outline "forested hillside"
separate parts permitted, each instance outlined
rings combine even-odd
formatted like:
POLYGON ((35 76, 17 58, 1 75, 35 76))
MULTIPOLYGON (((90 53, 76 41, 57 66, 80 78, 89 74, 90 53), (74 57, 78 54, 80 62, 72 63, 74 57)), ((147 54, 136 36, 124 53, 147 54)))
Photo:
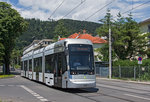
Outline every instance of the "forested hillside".
POLYGON ((96 35, 96 31, 95 33, 96 28, 100 27, 102 25, 98 23, 89 22, 85 21, 81 21, 66 19, 55 21, 41 21, 38 19, 27 19, 25 20, 29 23, 28 30, 21 35, 18 39, 16 43, 16 47, 20 49, 21 49, 26 46, 30 44, 33 40, 38 39, 42 39, 46 38, 49 39, 53 39, 53 38, 55 35, 54 31, 59 21, 63 21, 65 28, 70 31, 67 31, 70 33, 67 35, 70 35, 74 33, 82 31, 84 29, 89 33, 94 34, 92 35, 96 35))

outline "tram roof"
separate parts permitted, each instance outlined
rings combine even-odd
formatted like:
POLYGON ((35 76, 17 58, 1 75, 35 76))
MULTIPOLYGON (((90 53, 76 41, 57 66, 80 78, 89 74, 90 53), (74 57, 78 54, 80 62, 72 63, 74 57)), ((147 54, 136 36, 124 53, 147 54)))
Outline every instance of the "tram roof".
MULTIPOLYGON (((62 41, 65 41, 67 44, 90 44, 90 45, 93 45, 93 43, 89 40, 88 39, 71 39, 69 38, 69 39, 64 39, 64 40, 62 40, 62 41)), ((56 42, 56 44, 59 43, 59 42, 56 42)), ((60 42, 61 42, 61 41, 60 42)))
POLYGON ((29 52, 22 56, 22 59, 32 56, 32 54, 37 54, 42 53, 42 52, 50 49, 54 49, 54 47, 58 45, 58 46, 62 46, 60 45, 64 46, 65 41, 67 45, 70 44, 86 44, 93 45, 91 41, 87 39, 65 39, 60 41, 59 41, 51 44, 43 48, 39 49, 38 49, 34 51, 33 50, 29 52))

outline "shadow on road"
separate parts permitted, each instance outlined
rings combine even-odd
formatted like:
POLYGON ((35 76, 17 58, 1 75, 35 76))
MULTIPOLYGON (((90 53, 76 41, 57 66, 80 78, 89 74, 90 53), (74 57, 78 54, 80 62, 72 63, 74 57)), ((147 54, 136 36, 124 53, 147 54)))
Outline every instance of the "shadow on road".
POLYGON ((91 88, 77 89, 71 88, 67 89, 57 88, 53 87, 54 89, 65 92, 72 93, 96 93, 96 92, 100 90, 97 88, 91 88))

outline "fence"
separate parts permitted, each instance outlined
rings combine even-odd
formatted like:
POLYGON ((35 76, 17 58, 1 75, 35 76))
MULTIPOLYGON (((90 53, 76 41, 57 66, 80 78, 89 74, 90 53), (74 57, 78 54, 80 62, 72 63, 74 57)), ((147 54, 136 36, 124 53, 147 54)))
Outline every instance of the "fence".
POLYGON ((2 72, 2 66, 0 66, 0 72, 2 72))
POLYGON ((102 77, 108 77, 109 71, 108 67, 96 67, 96 75, 102 77))
MULTIPOLYGON (((136 80, 136 79, 141 80, 150 80, 150 66, 142 66, 138 65, 140 66, 120 66, 112 67, 112 77, 121 78, 128 78, 136 80)), ((109 73, 109 69, 107 65, 107 68, 106 66, 102 66, 97 64, 96 67, 96 75, 102 77, 108 77, 109 73)))
POLYGON ((109 71, 108 62, 102 62, 98 61, 96 62, 95 63, 96 71, 96 75, 102 77, 108 77, 109 71))
POLYGON ((138 65, 140 66, 125 66, 121 67, 123 66, 112 67, 112 77, 125 78, 134 78, 134 80, 138 79, 143 80, 150 80, 150 66, 142 66, 138 65))

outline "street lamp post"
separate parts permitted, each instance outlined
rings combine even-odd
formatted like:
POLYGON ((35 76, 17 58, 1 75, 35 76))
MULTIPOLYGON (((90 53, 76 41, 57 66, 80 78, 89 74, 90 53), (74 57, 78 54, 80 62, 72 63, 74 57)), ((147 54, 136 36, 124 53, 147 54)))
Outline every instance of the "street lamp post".
POLYGON ((111 29, 109 25, 109 79, 111 79, 111 75, 112 71, 111 66, 112 68, 112 62, 111 64, 112 60, 112 59, 111 55, 112 57, 111 48, 112 50, 111 45, 111 29))

